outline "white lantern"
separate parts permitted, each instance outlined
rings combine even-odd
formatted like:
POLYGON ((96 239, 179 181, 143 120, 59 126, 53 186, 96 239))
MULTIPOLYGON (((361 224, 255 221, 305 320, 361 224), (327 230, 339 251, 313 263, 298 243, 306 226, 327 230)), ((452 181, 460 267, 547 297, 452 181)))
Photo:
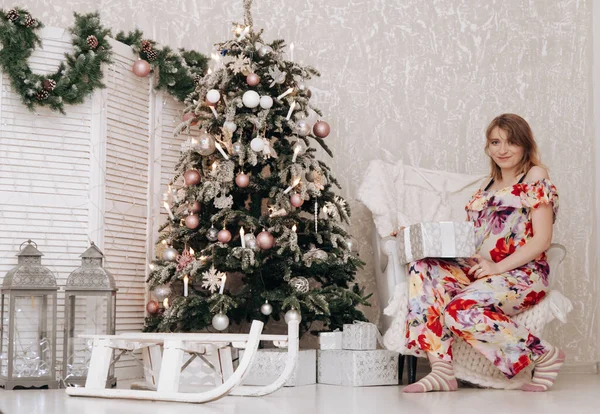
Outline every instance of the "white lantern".
MULTIPOLYGON (((83 264, 69 275, 65 288, 65 317, 64 326, 65 332, 63 346, 63 378, 66 385, 71 386, 84 386, 91 357, 92 340, 79 336, 92 335, 111 335, 115 333, 116 299, 117 290, 114 277, 102 267, 104 256, 98 247, 92 242, 90 247, 81 255, 83 264)), ((109 368, 107 387, 115 387, 114 364, 109 368)))
POLYGON ((1 287, 0 352, 0 386, 6 389, 38 387, 58 388, 58 382, 55 375, 56 347, 57 286, 54 274, 41 264, 41 253, 34 242, 30 240, 22 244, 18 255, 18 264, 5 275, 1 287))

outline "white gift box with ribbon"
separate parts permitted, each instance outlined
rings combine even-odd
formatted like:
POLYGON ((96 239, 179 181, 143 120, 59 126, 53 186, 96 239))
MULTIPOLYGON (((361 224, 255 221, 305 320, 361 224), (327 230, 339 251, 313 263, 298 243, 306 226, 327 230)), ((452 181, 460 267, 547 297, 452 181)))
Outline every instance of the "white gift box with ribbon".
POLYGON ((398 385, 398 364, 399 354, 393 351, 385 350, 353 351, 354 350, 318 350, 318 383, 333 385, 352 386, 373 386, 394 385, 398 385))
POLYGON ((345 350, 376 350, 378 342, 382 344, 381 335, 375 325, 368 322, 356 321, 352 324, 343 324, 342 347, 345 350))
POLYGON ((343 333, 338 330, 331 332, 319 332, 319 344, 321 350, 341 350, 343 347, 343 333))
POLYGON ((457 222, 442 221, 440 222, 423 222, 409 226, 400 231, 398 238, 398 246, 401 264, 405 264, 425 258, 464 258, 473 256, 476 252, 475 244, 474 227, 473 223, 469 221, 457 222))

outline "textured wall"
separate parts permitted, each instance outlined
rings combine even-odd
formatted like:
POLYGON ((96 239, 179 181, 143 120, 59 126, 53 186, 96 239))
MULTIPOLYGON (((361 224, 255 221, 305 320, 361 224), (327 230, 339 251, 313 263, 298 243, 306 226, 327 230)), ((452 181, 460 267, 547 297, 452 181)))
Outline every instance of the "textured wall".
MULTIPOLYGON (((296 44, 295 59, 318 67, 324 76, 311 84, 317 105, 323 109, 334 131, 328 140, 336 156, 331 163, 344 188, 343 195, 353 200, 364 170, 371 159, 400 160, 423 167, 470 173, 486 173, 488 164, 483 152, 483 130, 492 117, 502 112, 517 112, 530 121, 539 143, 542 155, 561 194, 561 211, 554 238, 568 247, 569 255, 559 285, 576 305, 568 326, 554 326, 549 337, 568 350, 570 363, 581 363, 598 360, 597 331, 594 324, 598 298, 593 231, 594 213, 593 173, 592 52, 592 1, 509 0, 501 2, 453 0, 427 2, 420 0, 326 0, 255 0, 254 13, 255 26, 265 28, 265 39, 281 37, 296 44)), ((212 44, 229 35, 229 21, 242 19, 242 0, 121 1, 29 0, 20 2, 49 24, 64 27, 72 23, 71 11, 100 10, 105 22, 115 29, 131 29, 133 23, 164 45, 192 47, 208 53, 212 44)), ((353 231, 361 240, 361 255, 368 263, 360 279, 371 291, 375 291, 369 242, 372 227, 369 212, 355 201, 353 231)), ((376 302, 369 315, 375 316, 380 307, 376 302)), ((2 1, 4 8, 13 4, 2 1)))

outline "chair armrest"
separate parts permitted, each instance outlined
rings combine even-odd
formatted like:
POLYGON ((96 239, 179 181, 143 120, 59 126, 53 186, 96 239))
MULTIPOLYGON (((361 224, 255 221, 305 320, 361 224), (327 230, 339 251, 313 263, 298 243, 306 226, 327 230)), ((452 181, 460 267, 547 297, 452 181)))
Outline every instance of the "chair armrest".
POLYGON ((388 257, 388 264, 385 272, 390 272, 393 276, 394 286, 406 281, 406 266, 401 264, 398 252, 398 243, 396 237, 388 236, 390 237, 383 238, 381 244, 381 249, 382 253, 388 257))

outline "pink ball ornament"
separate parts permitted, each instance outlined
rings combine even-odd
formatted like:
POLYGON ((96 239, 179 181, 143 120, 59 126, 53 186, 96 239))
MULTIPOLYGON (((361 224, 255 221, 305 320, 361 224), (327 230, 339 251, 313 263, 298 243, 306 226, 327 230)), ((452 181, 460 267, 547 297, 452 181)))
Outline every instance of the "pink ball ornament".
POLYGON ((197 185, 201 182, 201 177, 200 173, 196 170, 189 170, 184 173, 184 181, 186 186, 192 186, 197 185))
POLYGON ((189 209, 192 213, 196 214, 200 213, 201 209, 201 205, 198 201, 194 201, 191 205, 189 209))
POLYGON ((304 201, 298 194, 293 194, 290 198, 290 203, 295 207, 300 207, 303 205, 304 201))
POLYGON ((139 77, 147 77, 151 70, 151 66, 150 65, 147 61, 139 59, 133 64, 132 70, 135 75, 139 77))
MULTIPOLYGON (((195 118, 195 116, 193 113, 189 112, 185 114, 184 114, 181 121, 186 122, 191 119, 195 118)), ((196 124, 198 123, 197 121, 193 121, 189 124, 192 126, 198 125, 196 124)))
POLYGON ((222 243, 227 243, 231 240, 232 236, 230 232, 226 229, 223 229, 219 231, 217 237, 218 241, 222 243))
POLYGON ((324 138, 328 136, 330 132, 330 127, 328 123, 324 121, 318 121, 313 127, 313 132, 316 136, 320 138, 324 138))
POLYGON ((253 73, 251 73, 246 77, 246 81, 249 86, 255 86, 259 84, 260 82, 260 78, 257 74, 253 73))
POLYGON ((191 214, 185 218, 185 225, 187 228, 192 230, 197 228, 199 226, 200 222, 199 218, 197 215, 191 214))
POLYGON ((249 175, 242 173, 241 173, 237 175, 235 181, 238 187, 243 188, 247 187, 249 185, 250 179, 249 175))
POLYGON ((273 247, 274 245, 275 240, 272 234, 271 234, 267 231, 263 230, 263 231, 259 233, 256 237, 256 241, 259 247, 263 250, 267 250, 273 247))

